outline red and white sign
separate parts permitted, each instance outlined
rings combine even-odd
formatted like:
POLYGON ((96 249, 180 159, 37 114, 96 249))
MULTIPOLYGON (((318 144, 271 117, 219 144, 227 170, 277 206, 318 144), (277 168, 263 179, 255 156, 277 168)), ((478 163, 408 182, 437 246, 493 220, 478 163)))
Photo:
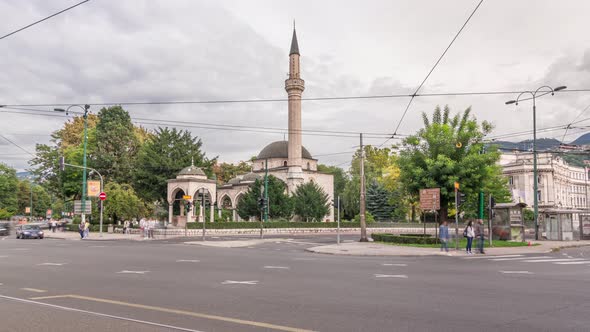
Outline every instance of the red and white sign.
POLYGON ((104 201, 104 199, 105 201, 107 197, 105 192, 101 192, 99 195, 100 200, 104 201))

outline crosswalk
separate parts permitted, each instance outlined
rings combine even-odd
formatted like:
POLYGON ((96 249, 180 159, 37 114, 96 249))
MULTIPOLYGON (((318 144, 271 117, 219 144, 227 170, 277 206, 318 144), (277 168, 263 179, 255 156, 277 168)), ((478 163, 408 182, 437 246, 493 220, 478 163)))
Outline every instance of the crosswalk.
POLYGON ((483 260, 493 262, 519 263, 526 264, 532 264, 542 263, 559 265, 590 266, 590 258, 575 258, 571 256, 565 255, 561 257, 542 255, 535 255, 516 254, 512 255, 487 256, 483 255, 461 257, 461 259, 468 260, 483 260))

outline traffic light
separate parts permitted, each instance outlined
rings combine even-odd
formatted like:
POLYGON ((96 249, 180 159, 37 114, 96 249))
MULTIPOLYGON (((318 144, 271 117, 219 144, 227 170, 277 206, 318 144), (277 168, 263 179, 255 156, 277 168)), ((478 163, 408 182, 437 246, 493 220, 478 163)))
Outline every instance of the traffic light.
POLYGON ((192 207, 192 202, 188 201, 186 203, 186 209, 188 213, 191 209, 192 207))
POLYGON ((102 202, 103 202, 102 200, 98 200, 97 203, 97 210, 100 212, 102 209, 102 202))
POLYGON ((494 209, 493 208, 495 207, 496 203, 494 198, 492 197, 490 197, 490 208, 494 209))
POLYGON ((261 209, 265 208, 267 203, 265 199, 266 198, 259 198, 258 200, 258 204, 261 209))
POLYGON ((458 191, 457 190, 457 195, 456 199, 457 207, 459 207, 464 203, 466 202, 466 194, 462 193, 458 191))
POLYGON ((64 171, 65 169, 65 159, 62 155, 59 159, 59 165, 60 171, 64 171))

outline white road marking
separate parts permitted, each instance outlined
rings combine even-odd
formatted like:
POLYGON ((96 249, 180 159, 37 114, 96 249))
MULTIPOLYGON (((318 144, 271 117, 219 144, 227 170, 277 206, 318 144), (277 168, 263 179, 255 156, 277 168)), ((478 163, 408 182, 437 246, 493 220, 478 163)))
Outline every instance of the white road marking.
POLYGON ((276 251, 280 251, 282 249, 278 248, 276 249, 274 250, 276 251))
POLYGON ((4 256, 0 256, 0 258, 5 258, 9 256, 2 255, 4 256))
POLYGON ((23 251, 30 250, 30 248, 14 248, 9 250, 19 251, 23 251))
POLYGON ((585 259, 578 258, 576 259, 549 259, 531 260, 524 260, 523 262, 531 263, 548 262, 559 262, 574 261, 578 261, 583 260, 585 259))
POLYGON ((499 271, 500 273, 507 274, 534 274, 534 273, 527 271, 499 271))
POLYGON ((407 266, 407 264, 395 263, 384 263, 380 265, 384 266, 407 266))
POLYGON ((293 260, 298 261, 314 261, 318 259, 314 258, 293 258, 293 260))
POLYGON ((557 262, 553 264, 566 265, 575 265, 586 264, 590 264, 590 261, 585 260, 583 261, 577 261, 561 262, 557 262))
POLYGON ((99 245, 95 245, 93 246, 89 246, 89 248, 104 248, 107 246, 99 245))
POLYGON ((512 261, 527 260, 544 259, 549 258, 553 258, 550 256, 538 256, 534 257, 528 256, 529 257, 510 258, 491 259, 489 260, 492 261, 512 261))
POLYGON ((43 293, 48 292, 45 290, 38 289, 32 288, 21 288, 21 290, 30 291, 30 292, 43 293))
POLYGON ((124 270, 116 273, 121 274, 144 274, 149 272, 151 271, 134 271, 124 270))
POLYGON ((525 255, 520 254, 516 254, 514 255, 510 255, 492 256, 487 256, 483 255, 479 256, 470 256, 462 257, 462 259, 483 259, 506 258, 517 257, 521 257, 525 255))
POLYGON ((214 239, 218 239, 221 237, 215 236, 210 238, 214 239))
POLYGON ((264 266, 265 269, 290 269, 290 267, 282 266, 264 266))
POLYGON ((42 263, 40 264, 36 264, 39 266, 62 266, 68 263, 42 263))
POLYGON ((195 263, 200 262, 200 260, 196 260, 184 259, 178 259, 180 260, 176 260, 176 262, 186 262, 195 263))
POLYGON ((378 274, 374 274, 374 277, 379 278, 402 278, 406 279, 409 277, 406 275, 396 275, 378 274))
POLYGON ((11 297, 0 295, 0 298, 26 303, 39 305, 67 311, 88 314, 96 316, 109 318, 126 321, 148 325, 167 329, 174 330, 189 332, 203 332, 203 331, 162 324, 153 322, 134 319, 125 317, 106 314, 84 310, 68 307, 55 305, 41 302, 11 297))
POLYGON ((230 280, 226 280, 221 283, 223 284, 240 284, 253 285, 257 285, 258 281, 257 280, 249 281, 238 281, 230 280))

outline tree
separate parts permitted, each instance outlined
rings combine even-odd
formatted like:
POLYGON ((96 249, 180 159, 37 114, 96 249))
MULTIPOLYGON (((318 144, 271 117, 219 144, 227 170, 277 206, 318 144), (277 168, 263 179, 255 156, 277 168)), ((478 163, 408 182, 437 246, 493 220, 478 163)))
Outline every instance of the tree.
POLYGON ((236 177, 236 176, 250 172, 252 169, 252 165, 246 162, 242 161, 236 165, 229 163, 224 163, 226 162, 220 164, 216 162, 212 167, 212 172, 216 175, 218 184, 226 183, 231 179, 236 177))
MULTIPOLYGON (((272 218, 290 218, 293 210, 292 199, 286 194, 286 184, 279 179, 269 174, 268 179, 269 215, 272 218)), ((242 196, 237 205, 237 214, 243 219, 247 219, 251 217, 260 217, 262 211, 258 203, 258 199, 262 197, 262 192, 264 185, 264 180, 258 179, 251 185, 246 193, 242 196)))
POLYGON ((351 178, 346 185, 343 193, 343 197, 342 201, 344 210, 344 218, 350 220, 354 218, 360 211, 360 176, 356 175, 351 178))
POLYGON ((210 160, 205 157, 205 153, 201 152, 202 142, 197 137, 193 137, 189 131, 179 131, 175 128, 172 129, 159 127, 155 132, 154 135, 150 137, 140 149, 133 170, 133 186, 144 200, 154 202, 156 201, 165 202, 167 191, 167 180, 175 178, 180 170, 191 165, 191 161, 196 166, 202 168, 205 173, 212 175, 211 168, 216 159, 210 160))
POLYGON ((32 193, 33 212, 33 216, 38 217, 45 217, 47 209, 51 208, 51 197, 43 187, 39 185, 33 184, 27 180, 23 180, 18 183, 17 195, 18 199, 18 212, 25 214, 26 207, 31 207, 31 195, 32 193), (31 189, 31 184, 33 186, 31 189))
POLYGON ((391 197, 391 193, 386 190, 384 186, 376 181, 374 181, 368 186, 366 195, 367 197, 367 209, 374 217, 376 221, 384 221, 391 220, 394 208, 390 203, 391 197))
POLYGON ((18 186, 18 179, 16 175, 16 170, 6 165, 7 164, 0 163, 0 209, 3 210, 3 216, 0 216, 0 219, 7 219, 6 215, 10 216, 16 213, 18 209, 17 198, 16 194, 18 186))
POLYGON ((311 181, 298 186, 292 198, 294 209, 294 213, 300 217, 303 221, 321 221, 330 211, 330 202, 328 194, 325 193, 321 187, 314 182, 311 181))
MULTIPOLYGON (((120 220, 129 220, 135 218, 145 217, 148 211, 145 204, 137 195, 133 188, 127 184, 119 184, 114 182, 110 182, 105 185, 105 192, 108 193, 108 199, 104 204, 104 209, 103 214, 105 215, 114 223, 120 220)), ((93 218, 94 221, 97 218, 93 218)))
POLYGON ((461 192, 466 194, 469 200, 473 201, 477 199, 477 193, 482 189, 489 188, 490 184, 502 182, 499 166, 497 165, 500 155, 496 148, 492 146, 484 153, 482 138, 491 132, 493 128, 491 124, 485 121, 479 123, 471 114, 471 108, 466 109, 463 113, 450 117, 450 110, 446 105, 443 111, 437 106, 431 120, 423 113, 424 128, 403 140, 398 162, 401 174, 401 180, 407 191, 414 198, 418 197, 419 189, 441 187, 441 208, 440 215, 443 220, 448 219, 449 204, 454 201, 454 182, 460 182, 461 192))
POLYGON ((330 166, 319 164, 318 169, 319 172, 325 173, 333 175, 334 179, 334 189, 333 196, 336 200, 338 196, 342 197, 347 183, 350 182, 345 172, 342 168, 335 166, 330 166))
POLYGON ((98 122, 96 125, 96 151, 92 157, 95 166, 102 174, 106 181, 112 181, 122 183, 130 183, 134 161, 139 147, 139 140, 128 112, 124 110, 120 105, 101 109, 98 115, 98 122))

